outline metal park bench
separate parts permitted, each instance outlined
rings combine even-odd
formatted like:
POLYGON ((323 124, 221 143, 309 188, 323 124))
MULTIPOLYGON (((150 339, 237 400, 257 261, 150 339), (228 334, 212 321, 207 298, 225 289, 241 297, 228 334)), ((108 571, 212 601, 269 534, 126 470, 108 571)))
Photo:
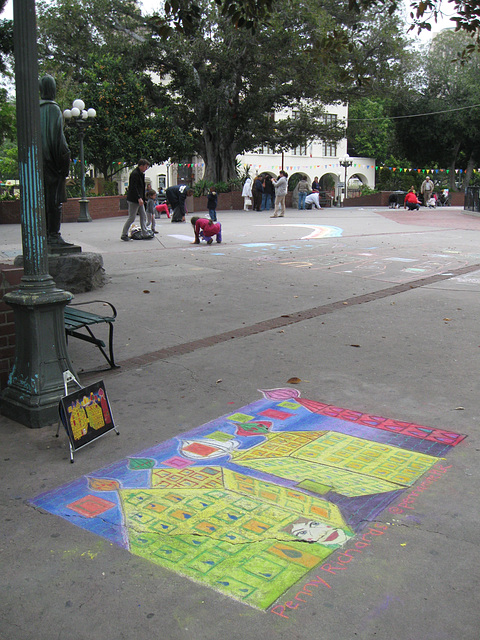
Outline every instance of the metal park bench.
POLYGON ((77 338, 93 344, 97 346, 109 364, 111 368, 117 368, 114 358, 113 345, 113 324, 117 316, 117 312, 115 308, 111 303, 100 300, 95 300, 71 305, 67 305, 64 310, 64 324, 67 338, 67 342, 69 336, 77 338), (109 325, 109 355, 105 350, 106 346, 104 341, 96 337, 91 328, 94 325, 106 323, 109 325), (102 315, 98 313, 94 313, 78 308, 85 305, 91 305, 96 303, 109 306, 112 311, 112 315, 102 315), (87 333, 81 333, 80 329, 85 329, 87 333))

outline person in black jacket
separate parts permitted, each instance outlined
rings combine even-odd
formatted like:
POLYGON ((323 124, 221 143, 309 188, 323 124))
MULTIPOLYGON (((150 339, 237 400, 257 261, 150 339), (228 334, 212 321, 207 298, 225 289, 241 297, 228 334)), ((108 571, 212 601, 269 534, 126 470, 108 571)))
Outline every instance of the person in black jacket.
POLYGON ((211 187, 208 194, 207 199, 207 206, 209 213, 210 218, 213 222, 217 222, 216 210, 218 201, 218 197, 214 187, 211 187))
POLYGON ((131 225, 134 222, 138 211, 140 217, 140 224, 143 238, 149 238, 150 236, 147 231, 146 222, 146 214, 144 205, 145 193, 145 172, 151 164, 146 159, 140 159, 136 168, 131 173, 129 177, 129 183, 127 193, 128 217, 125 223, 122 231, 121 240, 128 241, 129 239, 128 232, 131 225))
POLYGON ((172 223, 181 222, 185 222, 186 204, 186 200, 187 196, 192 195, 193 191, 188 185, 182 184, 168 187, 166 191, 166 196, 167 202, 173 210, 171 221, 172 223))
POLYGON ((264 191, 263 180, 258 174, 255 178, 254 183, 252 188, 253 204, 253 210, 257 211, 261 211, 262 199, 263 193, 264 191))

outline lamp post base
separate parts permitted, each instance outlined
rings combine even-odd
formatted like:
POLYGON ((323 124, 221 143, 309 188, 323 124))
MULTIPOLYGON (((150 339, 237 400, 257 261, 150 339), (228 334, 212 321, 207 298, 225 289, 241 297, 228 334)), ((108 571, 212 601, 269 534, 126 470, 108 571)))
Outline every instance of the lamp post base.
POLYGON ((58 402, 65 394, 63 372, 68 370, 74 373, 67 351, 64 323, 64 306, 74 297, 69 293, 56 288, 49 291, 36 293, 19 290, 6 295, 3 299, 14 309, 16 333, 16 348, 14 365, 7 385, 0 397, 0 412, 9 418, 30 428, 40 428, 58 422, 58 402))
POLYGON ((80 212, 79 217, 77 221, 80 222, 90 222, 93 220, 92 219, 89 213, 88 208, 89 201, 86 199, 81 199, 79 202, 80 208, 80 212))

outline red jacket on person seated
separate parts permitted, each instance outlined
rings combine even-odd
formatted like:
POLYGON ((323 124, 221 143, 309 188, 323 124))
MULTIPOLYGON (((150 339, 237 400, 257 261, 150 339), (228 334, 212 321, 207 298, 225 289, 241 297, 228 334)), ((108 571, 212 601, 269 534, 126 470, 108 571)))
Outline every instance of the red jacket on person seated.
POLYGON ((413 192, 408 192, 406 196, 405 197, 404 203, 405 205, 409 203, 416 204, 420 204, 420 203, 415 193, 413 192))

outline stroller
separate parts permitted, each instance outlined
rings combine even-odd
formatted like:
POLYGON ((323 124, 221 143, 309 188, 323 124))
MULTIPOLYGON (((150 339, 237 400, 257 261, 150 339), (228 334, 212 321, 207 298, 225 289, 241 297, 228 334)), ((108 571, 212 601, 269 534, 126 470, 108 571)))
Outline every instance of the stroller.
POLYGON ((444 189, 438 198, 437 202, 437 206, 450 206, 449 192, 448 189, 444 189))

